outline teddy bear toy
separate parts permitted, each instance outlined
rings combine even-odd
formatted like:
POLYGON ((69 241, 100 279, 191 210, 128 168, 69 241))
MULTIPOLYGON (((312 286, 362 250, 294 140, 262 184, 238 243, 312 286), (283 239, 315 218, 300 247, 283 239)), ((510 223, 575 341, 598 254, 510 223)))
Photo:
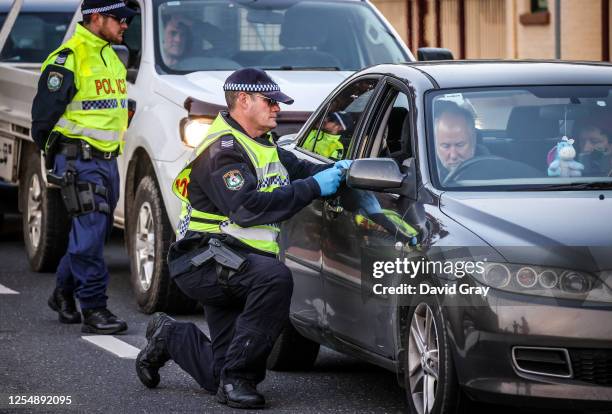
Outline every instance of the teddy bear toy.
POLYGON ((584 165, 574 160, 576 156, 576 151, 573 146, 574 140, 564 136, 560 142, 556 145, 556 155, 554 160, 550 164, 548 168, 548 176, 571 177, 581 176, 584 169, 584 165))

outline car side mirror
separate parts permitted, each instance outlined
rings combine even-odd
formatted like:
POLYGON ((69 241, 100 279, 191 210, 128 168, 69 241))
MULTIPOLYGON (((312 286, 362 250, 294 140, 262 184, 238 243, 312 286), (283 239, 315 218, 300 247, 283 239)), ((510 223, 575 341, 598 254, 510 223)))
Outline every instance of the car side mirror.
POLYGON ((406 160, 402 166, 407 173, 402 173, 396 161, 390 158, 368 158, 353 161, 348 171, 346 182, 349 187, 359 189, 399 194, 403 195, 411 199, 416 199, 415 167, 413 158, 406 160))
POLYGON ((453 60, 454 58, 452 53, 449 49, 443 48, 424 47, 417 50, 417 57, 418 61, 444 60, 453 60))
POLYGON ((112 47, 115 52, 119 58, 120 60, 126 68, 128 67, 129 55, 129 49, 124 45, 113 45, 112 47))

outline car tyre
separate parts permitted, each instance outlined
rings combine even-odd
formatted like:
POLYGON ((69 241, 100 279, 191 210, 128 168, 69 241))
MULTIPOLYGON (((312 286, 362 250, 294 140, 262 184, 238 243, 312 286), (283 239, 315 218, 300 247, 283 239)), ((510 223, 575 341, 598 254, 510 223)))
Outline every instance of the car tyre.
POLYGON ((157 311, 163 311, 171 313, 190 313, 196 310, 197 302, 185 296, 171 279, 168 269, 166 258, 169 247, 174 240, 174 232, 168 220, 160 191, 154 178, 147 175, 140 182, 137 188, 128 224, 128 249, 131 267, 131 284, 139 309, 147 315, 157 311))
POLYGON ((407 397, 411 412, 418 414, 448 414, 458 412, 463 398, 459 387, 451 353, 450 344, 446 331, 446 321, 436 295, 418 297, 414 302, 409 312, 406 333, 406 356, 404 360, 404 380, 407 397))
POLYGON ((60 260, 66 251, 71 223, 71 219, 64 206, 59 189, 47 187, 42 175, 40 155, 34 152, 28 159, 22 181, 22 186, 20 193, 22 210, 22 229, 25 248, 29 264, 32 270, 36 272, 55 272, 60 260))
POLYGON ((267 369, 275 371, 302 371, 311 369, 316 361, 320 348, 319 344, 299 334, 290 322, 287 322, 276 341, 268 358, 267 363, 267 369))

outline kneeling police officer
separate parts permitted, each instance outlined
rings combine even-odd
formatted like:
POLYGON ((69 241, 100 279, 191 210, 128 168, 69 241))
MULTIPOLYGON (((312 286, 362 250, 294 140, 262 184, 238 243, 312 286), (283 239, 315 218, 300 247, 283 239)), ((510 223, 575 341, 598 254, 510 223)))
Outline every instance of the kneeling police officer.
POLYGON ((141 381, 148 387, 154 388, 160 382, 159 369, 171 358, 205 389, 216 394, 218 402, 238 408, 263 408, 266 400, 257 392, 256 385, 264 379, 267 358, 288 317, 293 284, 290 270, 277 259, 279 223, 291 217, 318 197, 334 195, 342 179, 342 169, 350 165, 349 160, 330 165, 317 165, 298 159, 292 154, 276 146, 269 131, 276 127, 279 102, 291 104, 294 100, 281 92, 279 86, 262 70, 247 68, 232 73, 223 85, 229 112, 221 112, 213 122, 206 136, 195 152, 195 158, 184 168, 175 181, 173 190, 184 203, 178 233, 186 235, 171 247, 168 257, 170 272, 177 284, 185 294, 203 303, 210 331, 211 340, 192 323, 179 322, 161 313, 156 314, 147 326, 147 344, 136 359, 136 371, 141 381))

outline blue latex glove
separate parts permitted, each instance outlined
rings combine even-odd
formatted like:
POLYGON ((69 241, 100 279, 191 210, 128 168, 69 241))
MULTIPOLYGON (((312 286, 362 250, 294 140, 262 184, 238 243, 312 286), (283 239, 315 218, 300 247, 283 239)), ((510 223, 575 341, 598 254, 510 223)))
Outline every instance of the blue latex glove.
POLYGON ((352 164, 353 160, 342 160, 335 162, 334 167, 335 167, 339 169, 345 168, 343 169, 349 169, 351 164, 352 164))
POLYGON ((340 169, 333 167, 324 170, 318 173, 313 176, 319 186, 321 192, 321 196, 326 196, 334 194, 337 190, 339 186, 341 181, 341 177, 342 173, 340 169))
POLYGON ((366 191, 358 191, 359 207, 363 209, 367 214, 369 216, 382 212, 382 210, 377 198, 372 192, 366 191))

